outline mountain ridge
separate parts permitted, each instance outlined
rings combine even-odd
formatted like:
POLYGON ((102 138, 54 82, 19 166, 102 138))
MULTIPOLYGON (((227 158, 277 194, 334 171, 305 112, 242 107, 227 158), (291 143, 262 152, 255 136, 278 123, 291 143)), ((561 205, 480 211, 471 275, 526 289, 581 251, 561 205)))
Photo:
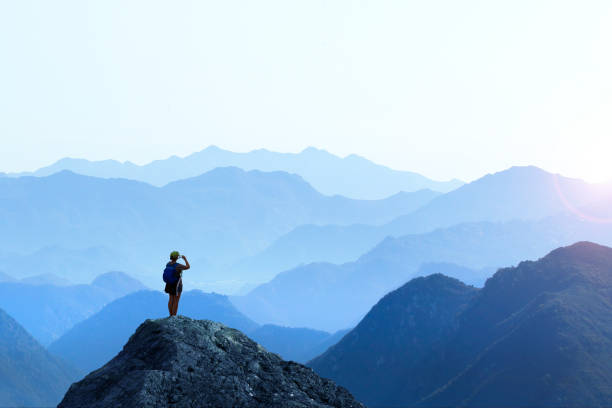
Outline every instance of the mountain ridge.
MULTIPOLYGON (((224 279, 222 268, 233 261, 255 253, 279 236, 302 224, 350 224, 355 222, 384 223, 396 216, 427 202, 436 194, 407 193, 384 200, 354 200, 339 196, 324 196, 298 176, 282 172, 243 171, 237 168, 218 168, 193 179, 181 180, 163 187, 155 187, 142 182, 123 179, 104 179, 81 175, 66 171, 45 177, 0 178, 0 218, 4 219, 4 233, 0 238, 0 245, 4 250, 19 253, 31 253, 46 247, 70 248, 67 252, 89 248, 120 248, 121 252, 109 257, 105 265, 109 269, 122 269, 121 264, 129 264, 139 271, 134 276, 152 285, 148 272, 166 259, 169 241, 186 254, 197 253, 203 259, 191 259, 195 265, 207 265, 206 270, 218 280, 224 279)), ((88 281, 94 276, 83 276, 83 280, 88 281)), ((79 273, 85 274, 88 269, 84 268, 79 273)))
POLYGON ((590 240, 612 245, 612 231, 607 224, 592 223, 573 216, 547 217, 540 221, 485 222, 465 223, 424 234, 411 234, 396 238, 388 237, 356 260, 339 265, 323 262, 302 265, 279 274, 274 279, 255 288, 245 295, 231 297, 232 302, 241 310, 257 322, 291 326, 302 326, 331 331, 353 326, 382 296, 420 274, 423 267, 427 267, 426 274, 437 272, 427 264, 438 263, 434 267, 466 280, 471 284, 482 285, 488 274, 505 265, 514 265, 525 259, 535 259, 542 254, 564 245, 583 240, 590 240), (294 302, 300 303, 309 302, 314 305, 305 310, 294 306, 294 302))
MULTIPOLYGON (((457 307, 447 309, 455 312, 446 323, 436 320, 440 315, 440 298, 449 303, 453 297, 445 294, 441 285, 429 285, 428 292, 412 290, 420 282, 431 281, 435 276, 414 279, 388 295, 375 305, 355 329, 329 350, 309 363, 319 374, 330 378, 347 387, 366 403, 376 406, 408 406, 429 407, 452 406, 494 406, 505 407, 528 406, 551 407, 583 406, 604 407, 612 404, 612 316, 612 248, 584 241, 554 250, 535 261, 524 261, 513 267, 502 268, 486 281, 484 288, 476 290, 457 307), (375 387, 365 388, 361 385, 372 375, 373 381, 383 373, 400 373, 388 376, 383 392, 375 387), (434 333, 423 340, 430 349, 425 348, 412 341, 397 342, 398 338, 410 337, 422 333, 434 333), (356 371, 353 366, 359 365, 362 358, 365 365, 376 365, 372 370, 356 371), (408 345, 403 350, 393 353, 398 344, 408 345), (428 331, 430 325, 439 333, 428 331), (394 310, 389 318, 385 311, 394 310)), ((448 282, 451 278, 439 277, 448 282)))
POLYGON ((550 173, 533 166, 511 168, 494 174, 490 174, 447 193, 433 198, 422 206, 383 225, 303 225, 278 238, 260 253, 242 260, 235 267, 239 270, 263 271, 269 276, 305 264, 316 262, 327 262, 339 264, 356 260, 379 244, 386 237, 400 237, 405 235, 430 233, 436 230, 473 222, 510 222, 518 220, 537 221, 547 217, 569 214, 589 220, 590 215, 593 223, 599 222, 598 217, 612 222, 612 214, 608 214, 612 203, 612 184, 592 184, 550 173), (293 258, 286 254, 297 254, 293 258))
POLYGON ((181 316, 146 321, 139 326, 118 355, 102 367, 71 386, 58 408, 84 407, 99 408, 114 406, 141 406, 152 407, 172 405, 179 407, 206 406, 225 408, 235 407, 364 408, 345 389, 328 380, 318 377, 312 370, 297 363, 284 361, 277 355, 270 353, 239 331, 208 320, 195 320, 181 316))
POLYGON ((401 191, 409 192, 426 188, 442 192, 450 191, 464 183, 458 180, 434 181, 416 173, 396 170, 374 163, 360 156, 352 155, 342 158, 323 150, 310 147, 298 153, 280 153, 262 149, 258 149, 244 153, 232 152, 213 145, 184 157, 172 156, 165 159, 156 160, 140 166, 130 162, 121 162, 114 160, 91 161, 84 159, 65 158, 33 172, 6 174, 7 177, 17 177, 30 175, 43 176, 65 169, 71 169, 78 173, 107 178, 124 178, 144 181, 157 186, 162 186, 172 181, 191 177, 211 170, 216 167, 236 166, 246 170, 274 171, 279 170, 300 175, 318 190, 327 195, 341 195, 358 199, 382 199, 401 191))
POLYGON ((353 393, 367 403, 376 406, 396 406, 399 402, 396 395, 407 392, 419 394, 426 388, 423 379, 406 378, 406 372, 410 373, 418 369, 424 362, 421 356, 435 351, 441 340, 452 332, 459 312, 466 307, 479 290, 464 284, 456 279, 439 274, 434 274, 416 278, 381 298, 358 324, 338 343, 307 364, 318 372, 328 377, 341 379, 341 383, 353 390, 353 393), (398 382, 404 382, 406 386, 398 387, 398 382))

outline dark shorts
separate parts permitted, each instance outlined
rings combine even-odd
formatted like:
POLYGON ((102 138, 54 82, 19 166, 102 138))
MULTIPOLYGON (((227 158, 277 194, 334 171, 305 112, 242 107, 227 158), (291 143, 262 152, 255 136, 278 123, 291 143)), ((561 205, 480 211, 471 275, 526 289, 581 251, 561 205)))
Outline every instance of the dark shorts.
POLYGON ((173 296, 179 295, 182 293, 183 287, 182 283, 182 279, 179 279, 176 283, 172 284, 168 283, 166 283, 165 290, 166 293, 173 296))

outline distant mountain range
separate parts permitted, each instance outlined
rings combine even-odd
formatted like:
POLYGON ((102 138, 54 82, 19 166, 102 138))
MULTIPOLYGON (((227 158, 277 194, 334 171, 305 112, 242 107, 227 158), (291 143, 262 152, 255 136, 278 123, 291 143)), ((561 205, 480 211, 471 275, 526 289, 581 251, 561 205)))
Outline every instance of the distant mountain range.
POLYGON ((59 286, 41 282, 27 283, 19 281, 0 282, 0 306, 14 317, 37 341, 46 346, 58 338, 75 324, 87 318, 95 313, 108 303, 129 293, 146 288, 142 283, 121 272, 112 272, 98 276, 91 284, 59 286))
POLYGON ((349 330, 342 330, 333 334, 323 331, 306 328, 292 328, 273 325, 263 325, 254 330, 248 332, 248 336, 255 341, 263 346, 269 351, 279 354, 285 360, 305 363, 324 352, 331 346, 337 343, 349 330))
POLYGON ((346 387, 369 406, 393 406, 438 407, 444 406, 549 407, 566 407, 575 406, 606 407, 612 404, 612 248, 583 242, 554 251, 537 262, 522 262, 517 267, 501 269, 479 290, 468 287, 456 280, 439 275, 416 279, 381 299, 360 323, 337 344, 310 363, 317 373, 346 387))
POLYGON ((42 273, 44 274, 35 275, 20 279, 19 282, 28 284, 33 285, 44 285, 65 286, 69 286, 73 283, 66 279, 51 273, 42 273))
POLYGON ((127 271, 134 276, 143 274, 145 270, 139 262, 126 255, 121 248, 115 248, 113 242, 106 242, 106 246, 87 247, 80 249, 69 249, 56 245, 49 245, 32 251, 33 248, 23 248, 23 253, 16 253, 0 255, 0 265, 11 265, 18 259, 19 266, 11 269, 11 276, 16 279, 26 280, 30 283, 42 282, 57 284, 63 281, 66 284, 85 283, 106 272, 116 270, 127 271))
POLYGON ((4 310, 0 309, 0 362, 0 406, 6 407, 41 406, 55 406, 61 399, 71 383, 78 378, 78 371, 48 352, 10 316, 4 310))
MULTIPOLYGON (((387 236, 389 232, 384 226, 356 224, 346 226, 330 225, 308 225, 299 226, 276 240, 267 248, 257 254, 239 261, 226 270, 225 276, 237 279, 244 279, 248 277, 249 282, 265 282, 271 279, 278 273, 302 264, 320 261, 326 261, 336 263, 342 263, 354 260, 370 249, 387 236)), ((394 197, 410 194, 413 203, 408 203, 404 200, 403 208, 409 213, 425 205, 438 195, 429 190, 423 190, 415 193, 402 193, 394 197)))
POLYGON ((14 271, 5 271, 16 278, 49 273, 73 282, 88 282, 101 272, 109 270, 126 270, 151 286, 159 284, 157 271, 171 249, 175 248, 191 256, 194 267, 190 273, 190 281, 196 287, 224 291, 250 283, 267 281, 280 272, 311 262, 341 263, 355 260, 386 237, 425 232, 470 221, 506 221, 516 219, 537 219, 573 209, 585 209, 607 193, 605 187, 546 173, 536 167, 516 168, 488 176, 443 195, 428 190, 397 194, 384 200, 368 201, 321 195, 298 176, 280 172, 245 171, 235 168, 219 168, 194 178, 174 182, 160 188, 129 180, 96 178, 64 172, 45 177, 0 178, 0 215, 5 233, 0 238, 0 261, 9 265, 16 254, 24 254, 22 267, 14 271), (175 202, 167 197, 180 197, 175 202))
POLYGON ((559 246, 586 239, 612 245, 612 229, 609 224, 585 221, 574 216, 564 215, 537 221, 517 221, 501 223, 482 222, 462 224, 424 234, 407 235, 399 238, 388 238, 356 261, 340 265, 325 263, 312 263, 281 273, 269 282, 261 285, 244 296, 235 296, 231 298, 236 307, 257 322, 300 327, 310 327, 322 330, 333 331, 353 326, 385 294, 415 277, 436 272, 443 272, 476 285, 482 285, 484 281, 495 269, 504 265, 513 265, 524 259, 533 259, 559 246))
POLYGON ((139 166, 129 162, 122 163, 114 160, 95 161, 67 158, 33 172, 9 174, 6 176, 47 176, 62 170, 66 170, 85 175, 104 178, 122 178, 141 181, 158 186, 162 186, 170 182, 197 176, 219 167, 237 167, 245 170, 282 171, 300 175, 317 190, 326 195, 340 195, 357 199, 382 199, 402 191, 409 192, 425 189, 447 193, 463 184, 459 179, 445 182, 434 181, 415 173, 395 170, 373 163, 362 157, 355 155, 341 158, 325 151, 310 147, 299 153, 278 153, 262 149, 244 153, 236 153, 211 146, 203 150, 183 158, 173 156, 167 159, 154 161, 146 165, 139 166))
POLYGON ((507 170, 485 176, 456 190, 438 197, 423 207, 409 214, 393 220, 388 227, 391 233, 396 236, 401 234, 425 232, 438 228, 450 226, 466 222, 489 221, 500 222, 514 220, 534 220, 557 214, 570 212, 612 197, 612 183, 604 184, 590 184, 578 179, 573 179, 550 173, 533 166, 513 167, 507 170))
POLYGON ((24 278, 18 279, 3 272, 0 272, 0 282, 17 282, 29 284, 34 285, 47 285, 64 286, 68 286, 73 283, 66 279, 51 273, 44 273, 42 274, 29 276, 24 278))
MULTIPOLYGON (((70 248, 93 252, 92 259, 104 258, 103 253, 108 252, 108 259, 92 269, 128 265, 136 277, 158 283, 159 277, 144 274, 162 266, 170 250, 177 249, 200 258, 194 266, 200 265, 208 280, 224 279, 221 266, 263 249, 275 239, 301 224, 350 224, 358 222, 381 224, 421 206, 438 194, 431 192, 404 193, 379 201, 354 200, 338 196, 323 196, 298 176, 280 172, 266 173, 258 171, 246 172, 237 168, 219 168, 200 176, 171 183, 161 188, 139 182, 121 179, 104 179, 79 175, 66 171, 45 177, 0 178, 0 217, 3 233, 0 237, 0 244, 5 252, 30 253, 42 248, 32 261, 33 265, 25 264, 26 270, 31 270, 43 260, 51 260, 56 266, 54 273, 72 280, 89 281, 94 276, 86 276, 90 258, 87 254, 63 249, 70 248), (64 264, 71 274, 63 275, 62 264, 54 261, 68 255, 64 264), (57 256, 52 248, 59 248, 57 256)), ((205 276, 192 276, 197 281, 205 276)))
POLYGON ((271 277, 280 272, 291 269, 299 265, 314 262, 344 263, 355 260, 388 236, 398 237, 407 234, 424 233, 462 223, 483 221, 502 222, 517 220, 537 220, 562 213, 571 213, 589 220, 589 214, 612 220, 612 212, 606 204, 612 202, 612 185, 597 185, 548 173, 535 167, 514 167, 507 170, 487 176, 433 199, 418 209, 381 226, 367 225, 303 225, 280 237, 262 252, 240 261, 230 270, 231 276, 244 276, 248 270, 252 277, 271 277))

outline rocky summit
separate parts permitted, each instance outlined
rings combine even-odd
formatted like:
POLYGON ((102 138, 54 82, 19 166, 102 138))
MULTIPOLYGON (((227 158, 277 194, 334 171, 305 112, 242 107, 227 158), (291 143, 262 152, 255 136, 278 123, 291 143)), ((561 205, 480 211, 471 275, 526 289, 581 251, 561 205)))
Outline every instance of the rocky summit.
POLYGON ((145 407, 293 407, 365 407, 357 402, 347 390, 326 379, 317 376, 311 369, 297 363, 284 361, 277 355, 269 352, 239 331, 209 320, 195 320, 181 316, 145 321, 131 337, 120 353, 105 365, 71 386, 58 408, 145 407))

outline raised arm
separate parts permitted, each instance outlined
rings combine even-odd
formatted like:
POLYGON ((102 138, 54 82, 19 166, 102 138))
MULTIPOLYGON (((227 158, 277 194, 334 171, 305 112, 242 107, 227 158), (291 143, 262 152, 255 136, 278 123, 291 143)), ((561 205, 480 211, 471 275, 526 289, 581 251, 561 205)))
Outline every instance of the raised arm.
POLYGON ((185 266, 182 268, 180 269, 185 270, 190 269, 190 265, 188 260, 187 259, 183 254, 181 257, 185 262, 185 266))

